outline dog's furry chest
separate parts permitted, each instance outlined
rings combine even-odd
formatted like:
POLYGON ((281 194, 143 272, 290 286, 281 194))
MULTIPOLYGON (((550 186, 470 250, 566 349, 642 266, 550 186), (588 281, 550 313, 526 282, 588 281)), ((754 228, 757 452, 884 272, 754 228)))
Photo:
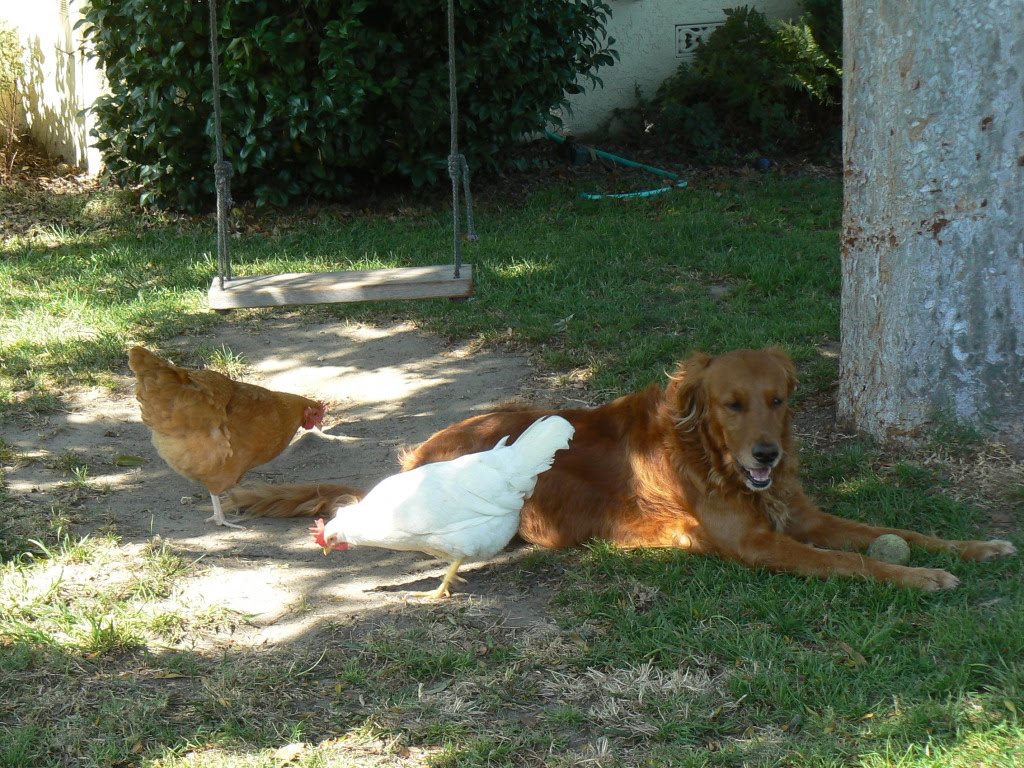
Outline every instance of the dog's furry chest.
MULTIPOLYGON (((791 515, 789 504, 784 499, 777 496, 774 487, 771 491, 751 492, 745 489, 737 492, 742 498, 749 494, 752 499, 752 506, 769 521, 773 529, 780 532, 785 530, 788 525, 791 515)), ((724 491, 726 485, 723 474, 711 468, 707 476, 707 483, 709 487, 724 491)))
POLYGON ((776 531, 782 531, 787 527, 790 517, 790 509, 788 504, 781 499, 773 495, 764 494, 758 498, 757 505, 776 531))

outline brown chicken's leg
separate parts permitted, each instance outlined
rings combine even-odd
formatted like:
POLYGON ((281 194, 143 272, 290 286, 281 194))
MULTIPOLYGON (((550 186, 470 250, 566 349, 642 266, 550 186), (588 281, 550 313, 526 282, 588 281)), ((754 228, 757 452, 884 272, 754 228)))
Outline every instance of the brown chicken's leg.
POLYGON ((450 597, 450 585, 452 581, 456 581, 465 582, 466 580, 456 574, 463 560, 459 559, 452 563, 439 586, 436 590, 427 592, 412 592, 408 593, 410 596, 423 597, 430 599, 439 599, 443 597, 450 597))
POLYGON ((213 522, 217 525, 241 530, 245 530, 244 526, 233 523, 227 521, 222 510, 220 502, 219 495, 210 493, 213 504, 214 514, 207 521, 213 522))

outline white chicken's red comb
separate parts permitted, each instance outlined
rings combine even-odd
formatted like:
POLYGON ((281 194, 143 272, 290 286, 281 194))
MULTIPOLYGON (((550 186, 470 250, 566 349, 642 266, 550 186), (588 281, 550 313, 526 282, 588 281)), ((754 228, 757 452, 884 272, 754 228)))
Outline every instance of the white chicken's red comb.
POLYGON ((308 529, 312 535, 314 542, 323 549, 325 555, 329 553, 329 548, 326 543, 325 536, 325 524, 323 518, 316 519, 314 525, 308 529))
POLYGON ((332 550, 345 551, 349 548, 347 542, 339 542, 332 545, 327 544, 325 536, 325 524, 323 519, 319 517, 309 529, 315 543, 322 548, 324 555, 329 554, 332 550))
POLYGON ((321 546, 326 546, 325 535, 325 524, 323 519, 321 518, 315 520, 314 525, 308 529, 311 533, 315 542, 321 546))

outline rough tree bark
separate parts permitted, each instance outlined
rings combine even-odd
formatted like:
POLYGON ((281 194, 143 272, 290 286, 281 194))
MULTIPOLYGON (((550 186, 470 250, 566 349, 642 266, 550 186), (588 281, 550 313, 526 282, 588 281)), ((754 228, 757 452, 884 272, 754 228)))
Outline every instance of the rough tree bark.
POLYGON ((857 428, 889 442, 914 439, 939 417, 992 430, 1018 451, 1024 451, 1024 3, 1020 0, 904 0, 844 0, 844 209, 842 257, 840 416, 857 428))

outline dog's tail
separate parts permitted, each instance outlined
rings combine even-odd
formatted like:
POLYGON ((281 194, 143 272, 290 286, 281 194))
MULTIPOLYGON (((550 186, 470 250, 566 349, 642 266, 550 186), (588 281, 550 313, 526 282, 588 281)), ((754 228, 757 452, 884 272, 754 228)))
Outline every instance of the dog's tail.
POLYGON ((255 483, 236 487, 228 491, 224 510, 259 517, 286 518, 293 517, 323 517, 332 516, 332 511, 335 507, 356 502, 365 496, 364 491, 348 485, 324 483, 275 485, 263 483, 255 483))

